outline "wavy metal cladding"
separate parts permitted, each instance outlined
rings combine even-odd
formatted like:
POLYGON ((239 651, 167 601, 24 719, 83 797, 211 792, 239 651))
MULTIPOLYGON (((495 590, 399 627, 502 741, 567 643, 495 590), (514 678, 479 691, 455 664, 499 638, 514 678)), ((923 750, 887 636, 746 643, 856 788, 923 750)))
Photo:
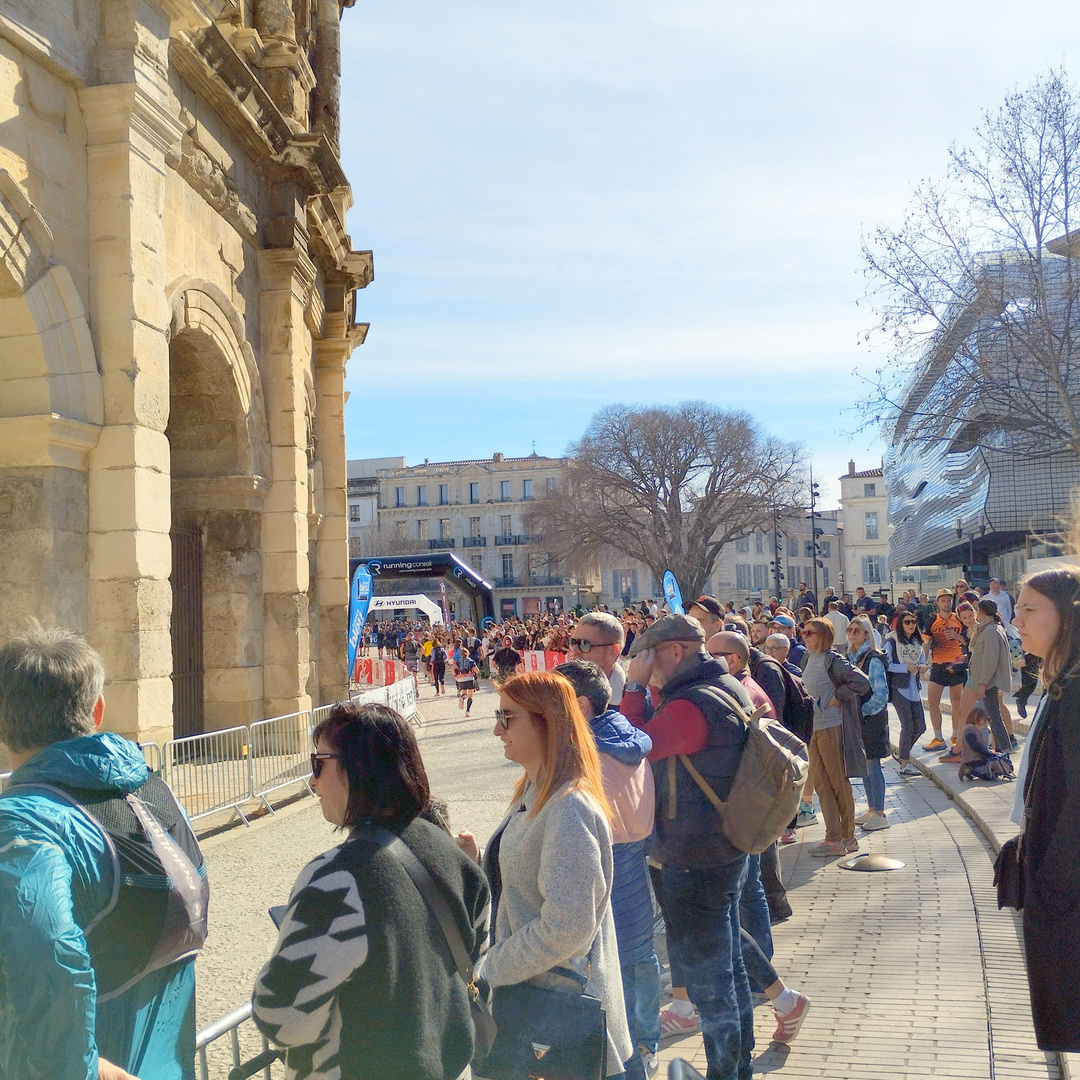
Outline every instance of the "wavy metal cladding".
MULTIPOLYGON (((976 279, 954 305, 941 332, 932 340, 911 380, 892 423, 892 442, 883 467, 892 525, 889 560, 891 568, 947 562, 961 550, 966 563, 968 537, 973 537, 981 559, 988 551, 1021 545, 1026 534, 1060 530, 1069 511, 1072 491, 1080 484, 1080 463, 1072 453, 1052 446, 1037 429, 1013 430, 1021 419, 1004 411, 1009 403, 990 400, 980 391, 979 371, 1009 360, 1010 338, 1001 321, 1007 306, 1014 323, 1028 293, 1026 271, 1020 261, 1005 256, 990 259, 976 269, 976 279)), ((1067 308, 1066 291, 1076 278, 1068 259, 1052 259, 1044 265, 1057 330, 1064 328, 1058 314, 1067 308)), ((1038 368, 1019 366, 1026 391, 1042 393, 1038 368)))

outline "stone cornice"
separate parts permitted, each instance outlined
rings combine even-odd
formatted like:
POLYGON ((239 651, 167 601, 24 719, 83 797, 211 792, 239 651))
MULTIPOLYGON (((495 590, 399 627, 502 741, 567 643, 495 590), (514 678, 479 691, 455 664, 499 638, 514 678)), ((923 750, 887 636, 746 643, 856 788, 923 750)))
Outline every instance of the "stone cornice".
POLYGON ((89 452, 97 445, 101 429, 98 425, 52 413, 0 418, 0 467, 6 468, 60 466, 85 472, 89 452))
POLYGON ((234 185, 223 167, 198 140, 198 125, 184 109, 181 114, 181 123, 187 128, 181 141, 166 154, 166 163, 177 171, 200 196, 237 230, 242 237, 251 243, 257 243, 258 222, 253 212, 242 203, 234 185))
POLYGON ((260 250, 258 256, 261 288, 268 290, 278 290, 291 289, 295 299, 307 307, 310 291, 315 280, 317 269, 314 263, 301 247, 279 247, 260 250))
POLYGON ((147 95, 136 82, 123 82, 81 88, 79 98, 87 131, 87 144, 91 146, 112 144, 131 141, 132 134, 141 135, 151 148, 163 156, 171 150, 184 134, 183 126, 159 103, 147 95))

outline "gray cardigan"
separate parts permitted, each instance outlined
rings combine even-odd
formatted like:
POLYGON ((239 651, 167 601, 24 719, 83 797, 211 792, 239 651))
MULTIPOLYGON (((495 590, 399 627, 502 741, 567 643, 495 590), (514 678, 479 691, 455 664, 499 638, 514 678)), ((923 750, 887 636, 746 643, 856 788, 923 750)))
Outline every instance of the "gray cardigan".
POLYGON ((980 621, 978 631, 971 644, 971 651, 968 675, 968 685, 976 687, 984 684, 988 687, 997 687, 1003 694, 1011 689, 1011 667, 1009 646, 1004 629, 990 618, 984 622, 980 621))
MULTIPOLYGON (((530 783, 523 800, 527 811, 507 814, 498 851, 501 888, 495 925, 495 941, 486 954, 481 972, 493 987, 517 984, 549 971, 554 966, 569 966, 583 974, 591 960, 586 992, 600 998, 607 1015, 609 1075, 619 1074, 634 1051, 626 1020, 619 958, 610 899, 613 875, 611 832, 606 816, 592 798, 580 792, 556 791, 534 818, 528 817, 538 792, 530 783)), ((493 867, 485 865, 490 881, 493 867)))

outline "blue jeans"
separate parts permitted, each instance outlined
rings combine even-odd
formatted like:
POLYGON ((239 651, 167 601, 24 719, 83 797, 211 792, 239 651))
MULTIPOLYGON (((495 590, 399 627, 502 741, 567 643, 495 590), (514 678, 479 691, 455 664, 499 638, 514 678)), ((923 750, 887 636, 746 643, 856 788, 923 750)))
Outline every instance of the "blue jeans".
POLYGON ((632 1040, 636 1048, 645 1047, 653 1054, 657 1051, 661 1035, 661 1029, 659 1016, 661 996, 660 966, 655 951, 647 961, 624 964, 621 968, 626 1014, 632 1040))
POLYGON ((748 855, 747 860, 747 875, 740 897, 739 914, 741 927, 749 933, 767 959, 771 959, 773 952, 773 941, 771 935, 771 919, 765 891, 760 878, 761 855, 748 855))
POLYGON ((884 811, 885 790, 885 781, 880 759, 867 757, 867 772, 864 778, 864 788, 870 810, 879 811, 884 811))
POLYGON ((754 1044, 752 1006, 749 985, 742 954, 739 902, 747 870, 747 858, 741 857, 727 866, 687 870, 663 868, 661 898, 667 930, 668 951, 674 968, 684 976, 689 997, 699 1012, 707 1062, 707 1080, 751 1080, 751 1054, 754 1044))

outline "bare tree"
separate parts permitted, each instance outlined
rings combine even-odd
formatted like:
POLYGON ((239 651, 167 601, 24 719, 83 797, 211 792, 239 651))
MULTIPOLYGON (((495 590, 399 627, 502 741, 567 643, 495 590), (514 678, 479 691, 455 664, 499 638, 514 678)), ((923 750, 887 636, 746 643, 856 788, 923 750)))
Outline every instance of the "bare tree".
POLYGON ((697 400, 670 407, 640 408, 612 404, 596 413, 581 439, 568 447, 565 484, 539 501, 529 519, 543 535, 546 548, 577 568, 613 549, 645 564, 659 581, 666 569, 673 570, 686 596, 698 595, 724 545, 771 520, 772 506, 798 502, 803 485, 799 446, 764 436, 745 412, 725 412, 697 400))
POLYGON ((893 439, 954 440, 958 449, 1008 446, 1013 454, 1039 454, 1064 448, 1080 458, 1080 374, 1075 353, 1080 277, 1080 231, 1074 231, 1080 195, 1080 102, 1064 71, 1051 71, 1037 78, 1030 88, 1010 94, 996 112, 986 112, 970 146, 951 146, 945 180, 923 182, 917 187, 900 229, 877 228, 862 243, 877 321, 866 341, 882 334, 891 347, 888 360, 872 376, 873 389, 862 405, 868 418, 883 424, 893 439))

